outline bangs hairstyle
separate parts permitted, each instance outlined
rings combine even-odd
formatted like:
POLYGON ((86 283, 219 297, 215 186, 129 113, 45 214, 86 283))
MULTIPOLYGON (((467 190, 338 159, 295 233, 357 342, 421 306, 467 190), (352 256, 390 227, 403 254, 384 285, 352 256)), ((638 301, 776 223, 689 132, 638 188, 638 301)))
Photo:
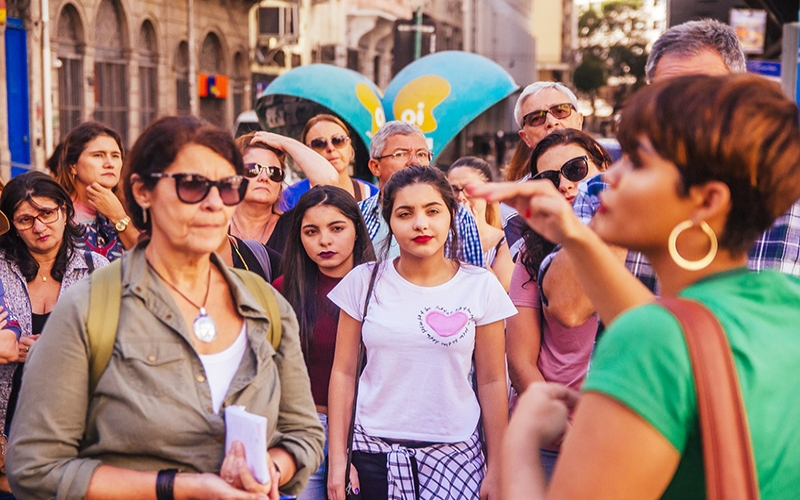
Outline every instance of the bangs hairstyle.
POLYGON ((398 171, 392 175, 383 190, 381 205, 381 213, 388 226, 389 235, 381 249, 381 260, 385 260, 388 256, 392 238, 391 218, 397 193, 402 189, 417 184, 427 184, 434 188, 440 195, 451 216, 450 225, 450 233, 448 239, 450 246, 449 259, 458 262, 457 253, 459 244, 455 218, 459 204, 444 173, 435 167, 425 166, 409 166, 398 171))
MULTIPOLYGON (((344 131, 345 135, 350 139, 351 135, 347 125, 342 120, 335 116, 330 114, 320 114, 309 119, 301 133, 301 141, 305 145, 308 133, 313 126, 320 122, 326 121, 340 126, 344 131)), ((352 141, 350 143, 352 146, 352 141)))
MULTIPOLYGON (((448 173, 457 168, 469 168, 480 175, 486 183, 493 181, 493 174, 490 165, 485 161, 479 158, 473 156, 461 157, 453 163, 448 170, 448 173)), ((495 203, 487 203, 485 214, 485 218, 487 223, 502 230, 502 221, 499 209, 499 204, 495 203)))
MULTIPOLYGON (((307 361, 313 339, 314 328, 318 317, 316 292, 319 274, 319 267, 308 255, 303 245, 301 236, 303 219, 309 209, 319 206, 332 206, 354 224, 356 236, 353 251, 353 267, 375 260, 373 247, 359 208, 353 197, 343 189, 333 186, 317 185, 302 195, 293 211, 291 224, 284 253, 283 268, 291 272, 284 272, 283 293, 297 314, 302 351, 307 361)), ((325 301, 334 317, 338 317, 338 309, 331 301, 325 301)))
POLYGON ((182 117, 171 116, 161 118, 149 125, 135 142, 124 165, 122 174, 127 211, 137 229, 150 231, 151 218, 145 225, 143 218, 143 210, 134 199, 130 179, 133 174, 138 174, 145 189, 152 190, 159 179, 150 177, 149 174, 164 172, 175 160, 181 150, 186 146, 192 144, 203 146, 215 152, 229 162, 234 168, 236 175, 242 175, 244 170, 242 156, 229 133, 199 118, 188 116, 182 117))
POLYGON ((43 207, 33 201, 33 197, 45 198, 53 201, 63 212, 59 217, 65 217, 66 222, 62 241, 51 272, 52 277, 58 281, 62 281, 68 264, 83 234, 83 228, 74 222, 74 206, 68 193, 58 182, 42 172, 33 171, 22 174, 10 180, 0 195, 0 209, 9 219, 11 223, 9 231, 0 236, 0 249, 4 250, 6 259, 15 263, 27 281, 32 281, 39 272, 39 266, 13 223, 13 219, 16 211, 22 203, 26 202, 40 211, 43 207))
MULTIPOLYGON (((62 144, 55 172, 56 180, 71 196, 75 194, 75 179, 72 172, 72 166, 77 164, 80 156, 88 143, 98 137, 103 135, 111 137, 116 142, 124 161, 125 155, 120 134, 115 130, 99 122, 93 121, 87 121, 78 125, 68 133, 62 144)), ((56 152, 60 151, 57 146, 56 152)), ((47 164, 50 166, 50 159, 47 164)))
POLYGON ((555 147, 565 145, 574 144, 582 148, 590 159, 597 167, 601 171, 605 171, 611 163, 611 157, 607 150, 588 134, 579 130, 573 129, 559 129, 544 137, 537 145, 532 152, 529 164, 529 171, 531 176, 535 176, 538 172, 537 164, 540 157, 547 151, 555 147))
POLYGON ((759 76, 750 75, 704 76, 696 75, 671 79, 643 88, 636 93, 623 111, 618 137, 623 151, 635 162, 639 161, 640 140, 648 138, 658 155, 675 164, 680 174, 680 184, 675 187, 679 195, 686 196, 690 187, 720 180, 727 185, 731 193, 730 210, 718 244, 735 255, 747 252, 757 237, 762 233, 800 197, 800 130, 797 105, 785 97, 779 86, 759 76))
POLYGON ((244 134, 235 139, 235 145, 243 157, 250 149, 262 149, 270 151, 276 155, 280 163, 280 167, 286 170, 286 153, 278 149, 261 142, 251 143, 257 132, 253 131, 246 134, 244 134))

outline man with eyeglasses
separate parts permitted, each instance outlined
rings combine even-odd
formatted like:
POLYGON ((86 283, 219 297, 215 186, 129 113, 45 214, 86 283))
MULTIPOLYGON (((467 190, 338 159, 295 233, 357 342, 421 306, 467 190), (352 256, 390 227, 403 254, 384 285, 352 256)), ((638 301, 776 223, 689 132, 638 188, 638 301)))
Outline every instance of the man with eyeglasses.
MULTIPOLYGON (((645 67, 647 82, 651 83, 674 77, 695 74, 719 75, 746 72, 746 62, 742 47, 733 29, 729 26, 714 20, 706 19, 677 25, 664 32, 654 44, 645 67)), ((624 276, 609 285, 603 297, 589 299, 577 283, 577 275, 567 256, 556 252, 545 259, 541 265, 539 282, 543 297, 548 301, 548 313, 566 326, 581 324, 590 315, 594 313, 597 300, 606 300, 618 305, 618 314, 630 307, 652 300, 652 294, 642 294, 635 300, 620 291, 634 289, 626 284, 631 276, 624 276)), ((748 266, 751 270, 773 269, 800 277, 800 201, 798 201, 761 236, 749 253, 748 266)), ((602 174, 582 184, 573 205, 573 211, 588 225, 600 205, 599 194, 607 187, 602 174)), ((618 249, 618 253, 629 271, 652 291, 658 294, 658 282, 650 263, 639 253, 618 249)))
MULTIPOLYGON (((378 179, 380 193, 358 203, 372 242, 378 252, 389 233, 388 225, 381 216, 380 201, 383 188, 394 173, 409 166, 429 166, 432 158, 426 139, 422 131, 415 125, 399 121, 390 121, 385 124, 375 133, 370 145, 370 154, 369 169, 378 179)), ((460 204, 456 216, 456 223, 459 239, 458 259, 483 268, 483 253, 476 223, 471 213, 460 204)), ((399 248, 394 241, 390 248, 388 258, 399 256, 399 248)))

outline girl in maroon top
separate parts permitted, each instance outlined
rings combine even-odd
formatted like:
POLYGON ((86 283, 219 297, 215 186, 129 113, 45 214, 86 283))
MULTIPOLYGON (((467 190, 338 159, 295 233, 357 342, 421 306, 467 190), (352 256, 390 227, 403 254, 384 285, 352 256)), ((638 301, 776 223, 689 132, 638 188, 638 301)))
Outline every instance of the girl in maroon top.
MULTIPOLYGON (((326 296, 349 271, 359 264, 376 260, 367 230, 353 196, 343 189, 333 186, 319 185, 304 193, 295 208, 283 261, 284 275, 275 280, 275 285, 291 304, 297 314, 301 343, 311 382, 312 393, 321 421, 327 432, 328 387, 333 361, 339 310, 326 296)), ((298 500, 326 499, 327 486, 324 476, 325 465, 324 461, 319 470, 313 474, 305 491, 299 496, 298 500)))

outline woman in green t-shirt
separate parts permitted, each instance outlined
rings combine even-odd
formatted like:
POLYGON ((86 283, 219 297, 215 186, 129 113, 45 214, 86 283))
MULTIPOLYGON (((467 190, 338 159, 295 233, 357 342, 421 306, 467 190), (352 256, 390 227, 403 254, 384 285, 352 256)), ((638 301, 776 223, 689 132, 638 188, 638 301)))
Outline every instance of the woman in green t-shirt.
MULTIPOLYGON (((583 225, 550 182, 534 182, 490 187, 470 186, 470 195, 509 200, 535 230, 561 246, 575 266, 581 284, 609 328, 598 343, 586 383, 549 489, 539 468, 505 467, 505 498, 704 498, 705 484, 694 384, 684 336, 675 318, 655 304, 606 244, 643 252, 657 272, 664 297, 678 295, 700 301, 717 316, 731 345, 746 411, 762 498, 796 498, 800 475, 800 408, 796 395, 800 376, 800 279, 773 271, 754 273, 746 270, 747 256, 753 242, 800 198, 800 129, 797 105, 785 97, 778 86, 757 76, 733 75, 720 77, 694 76, 671 79, 640 90, 627 105, 622 117, 618 136, 624 155, 604 176, 609 187, 600 194, 601 204, 589 227, 583 225)), ((522 396, 506 437, 505 460, 538 465, 537 449, 565 433, 567 408, 577 403, 578 394, 558 385, 536 384, 522 396)), ((772 234, 776 239, 800 238, 788 231, 772 234)))

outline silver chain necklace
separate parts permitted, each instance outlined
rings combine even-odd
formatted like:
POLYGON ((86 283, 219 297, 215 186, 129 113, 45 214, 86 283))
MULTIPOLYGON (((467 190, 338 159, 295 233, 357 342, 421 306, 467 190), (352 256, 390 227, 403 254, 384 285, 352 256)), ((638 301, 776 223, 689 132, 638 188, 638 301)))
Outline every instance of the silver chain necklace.
POLYGON ((193 332, 196 338, 202 342, 207 343, 214 341, 217 337, 217 327, 215 322, 212 317, 208 314, 205 308, 209 296, 211 281, 211 268, 209 265, 209 270, 208 285, 203 304, 199 305, 190 299, 174 285, 158 272, 148 259, 147 263, 160 279, 176 292, 184 299, 193 306, 199 310, 199 314, 195 319, 192 326, 193 332))

